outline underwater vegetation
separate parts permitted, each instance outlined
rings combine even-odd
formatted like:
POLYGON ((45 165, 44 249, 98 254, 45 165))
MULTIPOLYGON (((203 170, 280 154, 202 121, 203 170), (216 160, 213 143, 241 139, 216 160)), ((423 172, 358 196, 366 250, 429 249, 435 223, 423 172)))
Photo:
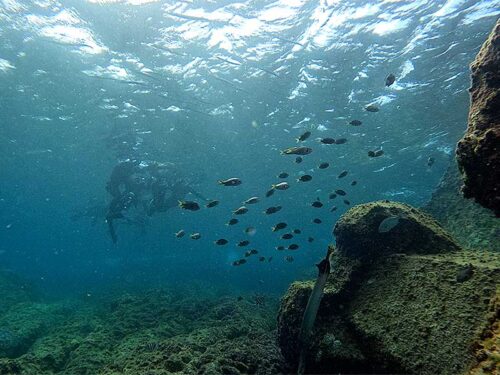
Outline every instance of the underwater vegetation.
POLYGON ((8 312, 0 315, 0 374, 41 374, 267 374, 275 374, 281 371, 283 364, 279 350, 275 343, 275 331, 276 297, 253 295, 229 297, 206 291, 200 298, 199 290, 173 290, 152 290, 138 294, 109 295, 99 300, 97 304, 86 301, 74 301, 67 304, 35 302, 13 303, 8 312))

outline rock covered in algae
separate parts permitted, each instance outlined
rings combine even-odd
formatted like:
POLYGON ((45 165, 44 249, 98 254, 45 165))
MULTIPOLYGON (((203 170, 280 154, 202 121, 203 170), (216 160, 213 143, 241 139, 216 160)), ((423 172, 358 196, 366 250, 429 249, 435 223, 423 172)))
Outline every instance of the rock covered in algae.
POLYGON ((472 85, 470 91, 471 100, 467 131, 463 138, 459 141, 456 153, 458 162, 464 177, 464 195, 468 198, 474 198, 479 204, 492 210, 500 218, 500 83, 500 19, 494 27, 489 37, 483 45, 471 66, 472 85))
MULTIPOLYGON (((53 374, 180 374, 254 374, 269 375, 281 372, 282 361, 274 336, 276 304, 268 297, 264 306, 256 306, 251 298, 222 297, 214 295, 205 288, 203 292, 179 289, 154 291, 102 298, 95 304, 87 300, 75 305, 73 309, 64 313, 64 319, 57 313, 51 312, 57 321, 47 321, 42 330, 35 334, 29 345, 9 358, 0 358, 0 374, 46 375, 53 374)), ((21 304, 16 311, 19 315, 25 315, 31 306, 21 304)), ((44 308, 48 311, 55 306, 49 302, 44 308)))
POLYGON ((455 162, 452 162, 441 180, 440 184, 433 193, 431 199, 423 208, 424 211, 431 215, 465 248, 495 251, 500 251, 500 223, 490 210, 483 207, 472 200, 464 198, 461 192, 462 181, 458 167, 455 162))
MULTIPOLYGON (((372 204, 352 208, 341 220, 342 247, 333 259, 332 270, 319 311, 313 336, 314 340, 307 359, 306 373, 401 373, 431 375, 438 374, 465 374, 480 363, 480 358, 485 357, 483 366, 496 369, 499 363, 491 349, 499 319, 500 311, 500 254, 487 252, 475 253, 463 251, 431 218, 408 206, 387 202, 376 202, 372 204), (392 236, 378 237, 374 251, 368 251, 369 256, 362 256, 362 245, 367 249, 371 242, 357 236, 366 236, 378 231, 379 223, 378 212, 395 214, 401 210, 420 223, 414 232, 401 229, 400 235, 404 234, 402 245, 394 242, 392 236), (431 241, 431 246, 417 236, 431 241), (354 229, 355 223, 359 223, 362 228, 354 229)), ((282 300, 278 321, 278 341, 283 354, 292 366, 297 366, 297 336, 303 312, 313 285, 312 281, 292 284, 282 300)))
POLYGON ((377 257, 383 254, 396 253, 439 253, 459 250, 460 246, 455 241, 434 219, 422 211, 405 204, 384 200, 358 205, 347 211, 337 222, 334 229, 339 252, 350 257, 359 258, 377 257), (394 218, 396 225, 386 232, 380 232, 380 226, 388 219, 394 218))

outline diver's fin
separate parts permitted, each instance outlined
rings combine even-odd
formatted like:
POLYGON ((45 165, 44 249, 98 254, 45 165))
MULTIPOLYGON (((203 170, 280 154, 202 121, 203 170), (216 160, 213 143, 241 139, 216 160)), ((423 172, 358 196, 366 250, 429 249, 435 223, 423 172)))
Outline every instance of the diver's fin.
POLYGON ((113 223, 112 219, 107 219, 106 221, 108 225, 108 230, 110 235, 114 245, 115 244, 117 243, 117 236, 113 223))

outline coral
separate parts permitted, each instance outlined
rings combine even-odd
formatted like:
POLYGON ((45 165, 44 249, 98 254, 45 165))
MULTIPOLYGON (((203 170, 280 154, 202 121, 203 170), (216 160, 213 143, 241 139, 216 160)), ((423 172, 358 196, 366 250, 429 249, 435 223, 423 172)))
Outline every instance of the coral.
POLYGON ((483 45, 471 66, 472 85, 470 91, 471 101, 468 122, 468 127, 465 135, 458 143, 456 152, 457 160, 464 177, 464 186, 463 190, 465 197, 474 199, 483 206, 492 210, 500 218, 500 90, 500 21, 497 21, 489 37, 483 45))
MULTIPOLYGON (((242 300, 236 298, 195 293, 194 291, 158 290, 140 293, 119 295, 99 301, 96 305, 81 302, 65 313, 65 319, 61 318, 54 304, 20 305, 16 313, 26 318, 33 309, 44 309, 59 322, 45 322, 43 328, 33 333, 31 342, 9 358, 0 359, 0 374, 162 374, 224 374, 274 374, 280 372, 282 361, 274 336, 276 301, 267 295, 265 305, 256 305, 251 295, 242 300)), ((33 329, 40 324, 33 324, 33 329)))
POLYGON ((486 209, 473 201, 464 198, 461 192, 462 181, 456 163, 451 163, 437 188, 434 192, 430 200, 422 209, 436 219, 463 246, 470 249, 479 249, 495 251, 500 251, 500 223, 494 216, 490 210, 486 209))

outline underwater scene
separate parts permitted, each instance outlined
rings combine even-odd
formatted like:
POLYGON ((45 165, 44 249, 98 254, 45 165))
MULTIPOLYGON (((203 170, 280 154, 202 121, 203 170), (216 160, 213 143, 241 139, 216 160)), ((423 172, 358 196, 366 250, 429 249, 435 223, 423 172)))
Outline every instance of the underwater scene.
POLYGON ((0 327, 0 374, 145 374, 426 374, 500 374, 500 1, 496 0, 164 0, 0 0, 0 327))

